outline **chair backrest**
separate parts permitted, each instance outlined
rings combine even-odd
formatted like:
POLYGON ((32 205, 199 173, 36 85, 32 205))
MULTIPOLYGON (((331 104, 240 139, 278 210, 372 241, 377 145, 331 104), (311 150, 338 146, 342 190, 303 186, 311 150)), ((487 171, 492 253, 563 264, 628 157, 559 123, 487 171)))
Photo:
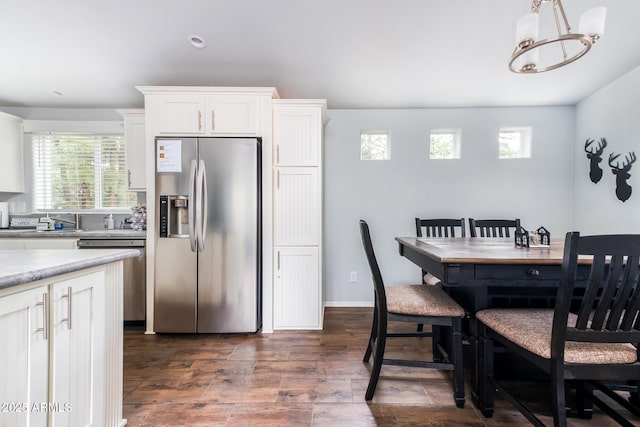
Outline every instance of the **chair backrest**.
POLYGON ((427 219, 415 218, 416 232, 417 237, 466 237, 465 228, 465 223, 464 218, 456 219, 427 219), (459 228, 459 232, 455 233, 457 228, 459 228))
POLYGON ((497 219, 489 219, 477 220, 473 218, 469 218, 469 228, 471 237, 511 237, 510 229, 514 229, 514 232, 520 225, 520 219, 511 220, 497 219))
POLYGON ((580 237, 579 232, 571 232, 566 235, 560 285, 556 299, 552 338, 552 357, 564 354, 564 341, 613 342, 626 342, 636 344, 640 342, 640 235, 601 235, 580 237), (579 257, 591 259, 588 275, 577 276, 579 257), (573 310, 577 316, 576 324, 567 326, 567 319, 573 303, 573 310), (586 277, 584 295, 576 300, 576 285, 581 288, 586 277))
POLYGON ((364 220, 360 220, 360 232, 365 252, 370 268, 374 285, 376 303, 377 307, 381 308, 386 312, 386 296, 384 288, 384 283, 379 268, 371 241, 370 233, 368 224, 364 220))

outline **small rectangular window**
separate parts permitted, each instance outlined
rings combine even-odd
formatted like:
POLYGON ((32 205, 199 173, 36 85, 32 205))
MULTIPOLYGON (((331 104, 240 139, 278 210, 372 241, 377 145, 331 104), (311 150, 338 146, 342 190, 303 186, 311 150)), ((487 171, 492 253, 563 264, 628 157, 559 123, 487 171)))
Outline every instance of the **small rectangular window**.
POLYGON ((361 160, 386 160, 390 159, 390 140, 388 131, 361 131, 361 160))
POLYGON ((499 132, 499 159, 520 158, 531 158, 532 127, 515 127, 513 128, 501 128, 499 132))
POLYGON ((460 151, 461 129, 434 129, 430 131, 429 152, 429 159, 460 159, 460 151))

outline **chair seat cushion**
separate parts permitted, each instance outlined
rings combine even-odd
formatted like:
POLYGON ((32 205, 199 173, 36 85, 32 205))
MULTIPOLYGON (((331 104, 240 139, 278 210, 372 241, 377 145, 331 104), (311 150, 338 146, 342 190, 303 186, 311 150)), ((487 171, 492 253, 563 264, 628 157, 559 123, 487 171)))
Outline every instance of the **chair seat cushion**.
POLYGON ((421 285, 399 285, 385 287, 388 312, 399 314, 422 316, 455 317, 464 317, 465 313, 463 309, 447 294, 440 287, 421 285))
MULTIPOLYGON (((476 312, 476 318, 499 334, 521 347, 544 358, 551 359, 551 335, 554 313, 553 309, 488 309, 476 312)), ((595 343, 567 341, 565 345, 565 362, 576 364, 624 364, 637 362, 637 354, 634 346, 626 343, 595 343)), ((569 325, 574 325, 578 317, 570 312, 568 321, 569 325)))
POLYGON ((442 284, 441 280, 434 276, 430 273, 426 273, 423 278, 425 284, 435 286, 441 286, 442 284))

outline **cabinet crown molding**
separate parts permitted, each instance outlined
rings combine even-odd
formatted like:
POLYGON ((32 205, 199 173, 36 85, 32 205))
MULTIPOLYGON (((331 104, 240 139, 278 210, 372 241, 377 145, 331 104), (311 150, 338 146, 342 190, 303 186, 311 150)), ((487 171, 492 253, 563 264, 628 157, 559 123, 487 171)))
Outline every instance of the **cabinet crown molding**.
POLYGON ((197 94, 201 95, 222 94, 234 94, 257 95, 268 95, 276 99, 280 97, 276 87, 218 87, 196 86, 136 86, 135 88, 145 95, 157 95, 180 94, 197 94))

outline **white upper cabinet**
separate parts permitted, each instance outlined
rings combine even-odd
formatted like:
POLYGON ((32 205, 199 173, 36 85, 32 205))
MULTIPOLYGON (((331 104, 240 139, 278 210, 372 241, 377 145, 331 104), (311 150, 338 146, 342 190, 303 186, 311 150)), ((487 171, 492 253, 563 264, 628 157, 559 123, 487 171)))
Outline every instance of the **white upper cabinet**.
POLYGON ((146 191, 146 185, 145 128, 145 120, 144 109, 127 109, 125 110, 117 110, 124 118, 126 153, 126 165, 128 173, 128 189, 135 191, 146 191))
POLYGON ((158 115, 158 132, 162 133, 185 134, 204 134, 205 130, 204 118, 205 106, 205 99, 203 96, 191 95, 164 95, 158 101, 157 109, 158 115))
POLYGON ((208 95, 186 94, 184 95, 163 95, 158 100, 158 132, 162 134, 220 136, 250 135, 254 136, 258 134, 259 124, 259 99, 258 95, 232 94, 216 94, 208 95))
POLYGON ((242 135, 257 135, 258 131, 258 99, 256 96, 236 95, 216 95, 206 97, 207 116, 205 121, 207 124, 207 133, 214 135, 222 134, 229 135, 239 134, 242 135))
POLYGON ((322 124, 322 108, 291 105, 284 100, 274 102, 274 130, 275 152, 275 166, 319 166, 321 154, 322 124))
POLYGON ((23 150, 23 128, 22 119, 15 116, 0 112, 0 148, 3 152, 0 156, 0 192, 7 192, 20 193, 24 192, 23 150))

